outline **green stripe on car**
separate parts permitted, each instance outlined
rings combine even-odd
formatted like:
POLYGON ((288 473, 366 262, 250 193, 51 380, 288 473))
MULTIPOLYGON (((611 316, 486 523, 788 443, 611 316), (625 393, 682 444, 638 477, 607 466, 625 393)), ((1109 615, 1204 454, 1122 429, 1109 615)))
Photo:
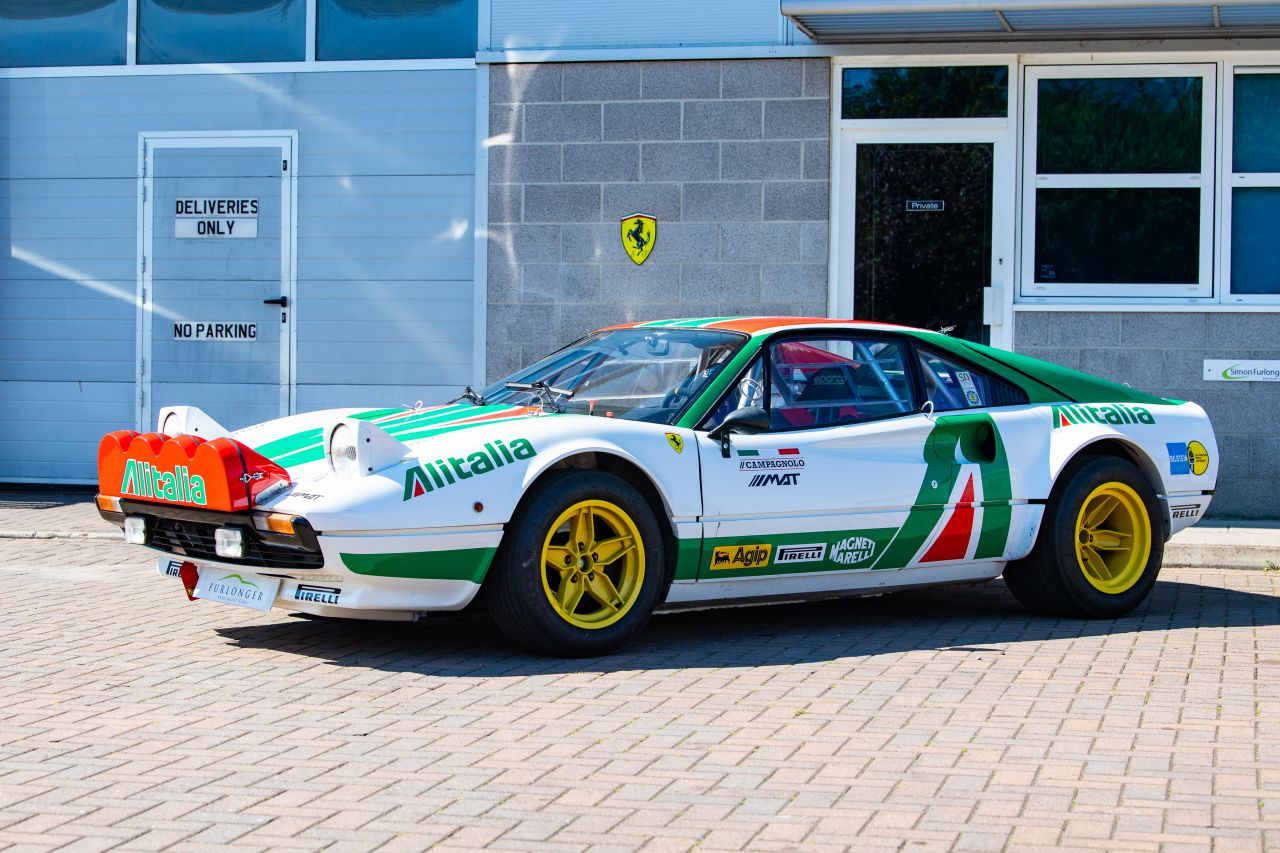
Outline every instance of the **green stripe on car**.
POLYGON ((497 548, 473 548, 427 552, 410 552, 371 554, 340 554, 341 560, 350 571, 361 575, 418 579, 463 580, 478 584, 482 582, 497 548))

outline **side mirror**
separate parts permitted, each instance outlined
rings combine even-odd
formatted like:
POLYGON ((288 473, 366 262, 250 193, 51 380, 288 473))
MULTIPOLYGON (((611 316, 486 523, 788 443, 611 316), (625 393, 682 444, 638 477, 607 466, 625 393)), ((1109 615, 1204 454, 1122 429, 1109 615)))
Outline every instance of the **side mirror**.
POLYGON ((770 420, 769 415, 764 409, 755 407, 740 408, 732 412, 716 427, 708 433, 709 437, 720 442, 722 457, 729 458, 730 435, 735 432, 746 434, 753 434, 768 431, 770 427, 770 420))

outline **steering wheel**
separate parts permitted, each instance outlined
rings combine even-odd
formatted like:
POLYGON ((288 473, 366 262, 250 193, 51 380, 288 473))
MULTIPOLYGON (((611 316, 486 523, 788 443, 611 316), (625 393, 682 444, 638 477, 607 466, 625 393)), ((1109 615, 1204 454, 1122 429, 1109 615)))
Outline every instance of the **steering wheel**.
POLYGON ((754 378, 748 376, 743 378, 738 384, 739 396, 739 408, 749 407, 754 401, 757 405, 763 402, 763 394, 764 388, 762 382, 754 378))

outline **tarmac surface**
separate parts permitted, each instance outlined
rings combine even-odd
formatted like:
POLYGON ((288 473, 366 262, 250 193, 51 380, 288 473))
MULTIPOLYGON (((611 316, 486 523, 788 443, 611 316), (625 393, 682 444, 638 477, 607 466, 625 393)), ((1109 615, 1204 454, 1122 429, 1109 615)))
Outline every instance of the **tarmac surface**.
POLYGON ((1170 548, 1171 563, 1219 553, 1251 568, 1166 568, 1149 601, 1125 619, 1086 622, 1032 617, 1000 583, 847 600, 658 616, 636 644, 609 658, 567 661, 533 657, 509 647, 482 612, 443 616, 408 625, 318 620, 186 600, 177 582, 156 575, 151 551, 123 544, 80 494, 0 493, 0 847, 23 849, 240 849, 780 850, 909 849, 1280 850, 1280 576, 1274 529, 1206 528, 1170 548))

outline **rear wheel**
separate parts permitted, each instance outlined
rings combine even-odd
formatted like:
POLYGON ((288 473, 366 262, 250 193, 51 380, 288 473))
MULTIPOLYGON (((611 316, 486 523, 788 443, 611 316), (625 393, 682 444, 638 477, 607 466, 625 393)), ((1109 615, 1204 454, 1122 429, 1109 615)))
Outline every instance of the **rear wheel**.
POLYGON ((1133 464, 1110 457, 1092 457, 1073 464, 1063 475, 1046 505, 1044 520, 1034 548, 1026 558, 1009 564, 1003 573, 1007 585, 1016 598, 1031 610, 1053 615, 1086 618, 1114 618, 1129 612, 1147 597, 1155 583, 1164 556, 1159 504, 1152 486, 1133 464))
POLYGON ((644 498, 626 482, 602 471, 558 472, 542 482, 511 523, 486 585, 494 620, 505 635, 518 644, 546 653, 567 656, 591 656, 610 652, 631 639, 647 623, 663 587, 664 559, 660 529, 644 498))

